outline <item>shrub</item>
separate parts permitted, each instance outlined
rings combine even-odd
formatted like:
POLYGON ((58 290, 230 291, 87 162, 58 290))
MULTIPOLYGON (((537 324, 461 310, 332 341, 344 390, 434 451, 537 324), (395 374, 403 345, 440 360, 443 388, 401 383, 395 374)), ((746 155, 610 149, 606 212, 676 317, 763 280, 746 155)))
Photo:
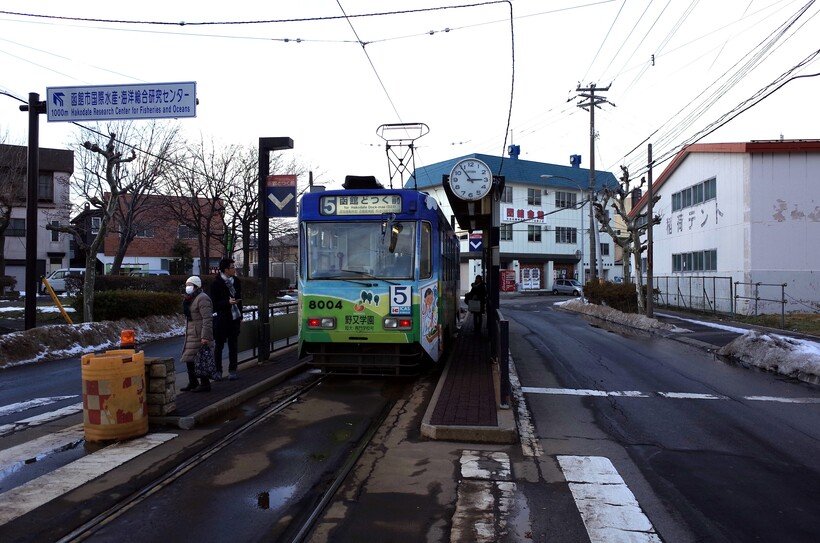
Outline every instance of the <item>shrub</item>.
MULTIPOLYGON (((95 292, 120 291, 135 291, 172 293, 178 295, 183 294, 185 282, 189 275, 130 276, 108 275, 97 275, 95 282, 95 292)), ((246 303, 250 299, 259 299, 258 280, 255 278, 239 278, 241 285, 242 295, 246 303)), ((279 291, 287 288, 289 284, 288 279, 279 277, 270 277, 268 288, 270 296, 276 296, 279 291)), ((209 294, 215 275, 210 275, 201 276, 203 283, 203 290, 209 294)), ((78 291, 82 291, 81 282, 78 291)))
POLYGON ((630 283, 588 282, 584 287, 584 293, 589 302, 599 305, 606 305, 614 309, 625 312, 636 313, 638 309, 636 284, 630 283))
MULTIPOLYGON (((150 292, 131 290, 109 290, 107 291, 95 292, 93 312, 96 321, 111 320, 117 320, 125 318, 138 318, 159 315, 173 315, 182 312, 182 295, 178 293, 150 292)), ((82 314, 83 302, 83 295, 78 295, 71 304, 77 312, 82 314)))
POLYGON ((16 278, 12 276, 0 276, 0 289, 8 288, 13 289, 16 284, 16 278))

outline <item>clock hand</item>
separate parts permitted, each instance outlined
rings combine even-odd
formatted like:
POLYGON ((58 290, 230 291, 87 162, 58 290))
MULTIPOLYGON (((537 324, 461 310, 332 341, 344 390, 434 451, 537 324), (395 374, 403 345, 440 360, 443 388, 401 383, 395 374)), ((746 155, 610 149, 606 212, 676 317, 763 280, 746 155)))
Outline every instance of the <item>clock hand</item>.
POLYGON ((467 180, 471 182, 473 182, 476 180, 469 176, 469 174, 464 167, 463 163, 462 165, 461 163, 461 168, 464 172, 467 177, 467 180))

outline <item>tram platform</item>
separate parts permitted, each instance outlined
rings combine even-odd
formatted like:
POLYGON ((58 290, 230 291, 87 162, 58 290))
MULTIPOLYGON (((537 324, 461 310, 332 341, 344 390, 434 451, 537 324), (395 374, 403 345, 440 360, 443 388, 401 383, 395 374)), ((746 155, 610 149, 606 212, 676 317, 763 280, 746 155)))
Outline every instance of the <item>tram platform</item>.
MULTIPOLYGON (((295 374, 304 370, 305 362, 298 359, 298 346, 273 352, 267 362, 260 364, 255 359, 238 365, 238 379, 234 381, 224 380, 212 383, 210 392, 200 393, 178 392, 176 398, 176 411, 166 416, 148 417, 151 424, 174 426, 184 429, 190 429, 212 418, 229 411, 242 403, 295 374)), ((182 376, 182 384, 177 380, 177 387, 184 386, 188 377, 182 376)))
POLYGON ((421 434, 429 439, 440 440, 497 443, 513 443, 517 441, 517 433, 512 409, 501 409, 497 396, 496 378, 493 373, 489 336, 485 330, 477 335, 469 313, 462 323, 454 346, 436 387, 421 424, 421 434))

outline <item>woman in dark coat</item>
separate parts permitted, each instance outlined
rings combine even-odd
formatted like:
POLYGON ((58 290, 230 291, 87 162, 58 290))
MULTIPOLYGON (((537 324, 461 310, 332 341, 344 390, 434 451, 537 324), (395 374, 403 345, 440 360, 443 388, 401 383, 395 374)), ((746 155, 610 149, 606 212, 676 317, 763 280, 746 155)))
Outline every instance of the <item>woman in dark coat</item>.
POLYGON ((472 300, 476 300, 480 301, 480 312, 473 312, 474 326, 475 333, 480 334, 482 325, 484 311, 486 306, 487 292, 486 284, 484 283, 481 275, 477 275, 475 281, 471 286, 471 290, 467 294, 465 298, 468 302, 472 300))
POLYGON ((220 379, 223 373, 222 360, 223 349, 226 342, 228 346, 229 362, 229 380, 237 380, 238 348, 238 339, 242 318, 242 302, 241 285, 234 275, 236 271, 233 258, 221 258, 219 265, 219 272, 211 285, 211 297, 216 315, 214 325, 215 348, 214 352, 217 371, 220 379))
POLYGON ((186 364, 189 380, 188 386, 179 389, 183 391, 204 392, 211 391, 210 383, 208 378, 197 378, 194 369, 194 365, 202 345, 209 345, 213 338, 213 324, 212 320, 213 308, 210 297, 203 292, 201 279, 197 276, 191 276, 186 281, 186 292, 183 302, 183 311, 186 317, 186 331, 181 360, 186 364))

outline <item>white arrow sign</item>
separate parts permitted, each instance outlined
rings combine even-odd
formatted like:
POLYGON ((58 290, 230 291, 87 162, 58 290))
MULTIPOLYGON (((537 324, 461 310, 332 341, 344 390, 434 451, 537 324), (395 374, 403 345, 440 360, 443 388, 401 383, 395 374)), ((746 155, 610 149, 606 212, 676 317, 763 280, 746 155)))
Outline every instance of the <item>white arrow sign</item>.
POLYGON ((470 241, 470 245, 472 249, 478 249, 481 245, 482 242, 480 241, 470 241))
POLYGON ((268 197, 271 202, 281 210, 294 198, 294 194, 289 194, 281 201, 272 194, 269 194, 268 197))

